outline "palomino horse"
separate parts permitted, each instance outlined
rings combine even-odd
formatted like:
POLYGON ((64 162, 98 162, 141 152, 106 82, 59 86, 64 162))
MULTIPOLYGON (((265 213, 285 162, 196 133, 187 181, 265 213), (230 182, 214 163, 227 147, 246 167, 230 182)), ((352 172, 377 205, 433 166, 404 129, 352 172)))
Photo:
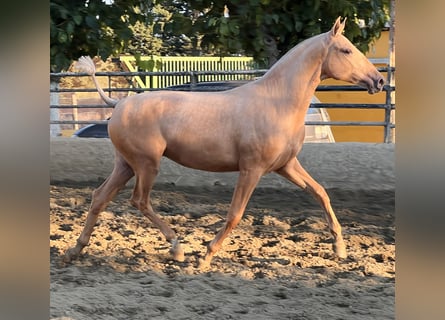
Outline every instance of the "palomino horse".
POLYGON ((220 92, 183 92, 161 91, 133 95, 117 101, 107 96, 97 83, 94 64, 90 57, 80 57, 77 67, 91 75, 103 100, 115 109, 108 124, 109 136, 116 150, 114 170, 101 186, 95 190, 84 228, 79 237, 76 246, 67 250, 63 261, 67 262, 77 257, 88 243, 99 214, 131 177, 136 176, 136 181, 130 202, 154 223, 172 245, 171 252, 175 260, 184 260, 184 252, 175 233, 154 211, 150 203, 150 192, 159 171, 161 157, 165 156, 186 167, 215 172, 240 171, 225 224, 208 246, 205 257, 199 261, 202 268, 208 266, 224 240, 240 220, 250 197, 261 177, 267 173, 275 172, 313 194, 325 211, 325 215, 333 240, 333 249, 338 257, 345 258, 347 254, 339 223, 330 204, 330 200, 324 188, 315 181, 302 167, 296 157, 302 147, 304 136, 304 122, 311 98, 321 80, 328 78, 338 79, 366 87, 371 94, 381 91, 384 84, 383 77, 361 52, 342 34, 345 24, 339 17, 330 31, 310 38, 297 45, 285 55, 261 78, 231 90, 220 92))

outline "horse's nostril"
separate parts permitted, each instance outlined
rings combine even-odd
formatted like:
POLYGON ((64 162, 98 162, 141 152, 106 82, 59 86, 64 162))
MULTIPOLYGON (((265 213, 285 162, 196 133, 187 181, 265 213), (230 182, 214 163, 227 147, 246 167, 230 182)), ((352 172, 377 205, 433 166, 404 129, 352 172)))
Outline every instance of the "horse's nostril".
POLYGON ((378 81, 378 88, 383 88, 383 87, 385 83, 384 79, 382 78, 381 77, 378 81))

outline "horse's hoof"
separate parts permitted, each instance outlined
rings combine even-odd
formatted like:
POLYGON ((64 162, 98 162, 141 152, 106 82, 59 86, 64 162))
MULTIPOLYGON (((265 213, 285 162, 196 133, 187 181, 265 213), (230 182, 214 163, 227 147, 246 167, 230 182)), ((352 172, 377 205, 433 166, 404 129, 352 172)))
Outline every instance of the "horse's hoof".
POLYGON ((178 240, 174 240, 172 246, 172 247, 170 250, 170 252, 174 260, 179 262, 183 262, 185 259, 184 251, 178 240))
POLYGON ((78 258, 79 254, 75 248, 71 248, 66 251, 64 256, 63 258, 63 262, 65 263, 69 263, 73 260, 74 260, 78 258))
POLYGON ((209 269, 210 267, 210 263, 208 262, 204 259, 200 258, 198 261, 198 267, 201 271, 205 271, 209 269))
POLYGON ((172 254, 172 257, 175 261, 182 262, 186 259, 185 258, 184 251, 181 249, 177 250, 179 249, 173 250, 173 247, 171 251, 170 249, 170 253, 172 254))
POLYGON ((345 245, 343 241, 343 240, 339 241, 338 241, 333 244, 333 249, 335 253, 338 258, 343 259, 347 258, 346 246, 345 245))

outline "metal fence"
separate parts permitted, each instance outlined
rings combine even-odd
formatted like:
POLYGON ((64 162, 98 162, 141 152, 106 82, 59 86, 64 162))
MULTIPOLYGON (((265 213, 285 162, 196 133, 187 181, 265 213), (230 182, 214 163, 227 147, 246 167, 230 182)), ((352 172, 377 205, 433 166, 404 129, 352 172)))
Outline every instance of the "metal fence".
MULTIPOLYGON (((230 71, 198 71, 176 72, 97 72, 96 77, 106 77, 108 80, 108 87, 102 89, 111 96, 134 94, 149 91, 161 90, 166 88, 147 88, 136 86, 131 79, 135 77, 188 77, 189 80, 187 84, 192 92, 197 83, 204 81, 210 76, 219 76, 215 79, 224 79, 224 76, 232 76, 236 75, 238 80, 245 81, 249 81, 264 74, 268 71, 264 69, 256 69, 258 70, 230 71), (126 87, 119 87, 113 86, 114 79, 121 77, 126 78, 129 85, 126 87)), ((386 93, 385 103, 371 104, 343 103, 312 103, 309 108, 318 108, 333 109, 337 108, 348 109, 379 109, 384 110, 384 118, 380 121, 307 121, 305 125, 328 126, 381 126, 384 131, 384 143, 390 143, 394 142, 394 134, 395 124, 391 115, 395 110, 395 104, 391 102, 391 95, 395 90, 395 86, 390 86, 391 80, 395 71, 395 67, 378 67, 378 71, 387 73, 387 83, 383 89, 386 93)), ((51 99, 50 109, 54 110, 71 109, 76 110, 83 109, 109 109, 110 107, 104 104, 90 104, 62 103, 57 99, 55 100, 51 99), (57 100, 57 104, 52 102, 57 100)), ((317 92, 326 91, 366 91, 366 89, 352 85, 319 85, 316 90, 317 92)), ((70 120, 50 119, 50 125, 76 125, 95 124, 106 123, 106 120, 70 120)), ((65 93, 97 92, 96 88, 61 88, 56 85, 50 88, 51 95, 59 95, 65 93)), ((50 78, 52 83, 59 83, 62 78, 69 77, 83 77, 88 75, 84 73, 78 73, 66 72, 64 73, 51 73, 50 78)), ((185 90, 183 85, 180 90, 185 90)))

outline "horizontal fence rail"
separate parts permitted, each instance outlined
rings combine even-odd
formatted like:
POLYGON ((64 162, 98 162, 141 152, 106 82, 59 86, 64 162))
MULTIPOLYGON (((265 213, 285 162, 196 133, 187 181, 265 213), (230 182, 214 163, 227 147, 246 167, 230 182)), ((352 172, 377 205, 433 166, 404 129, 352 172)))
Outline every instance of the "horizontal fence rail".
MULTIPOLYGON (((198 83, 203 84, 206 76, 216 76, 235 75, 240 76, 237 81, 243 81, 247 82, 255 79, 265 74, 269 70, 265 69, 256 69, 258 70, 214 71, 192 71, 170 72, 96 72, 96 77, 107 77, 109 86, 102 89, 110 95, 111 97, 113 93, 135 94, 149 91, 166 90, 205 91, 221 91, 220 87, 224 87, 224 82, 231 82, 225 80, 215 81, 220 83, 220 86, 197 87, 198 83), (149 76, 164 77, 188 77, 189 81, 183 84, 165 88, 157 88, 141 87, 130 85, 127 87, 112 87, 112 79, 115 78, 151 77, 149 76)), ((322 126, 381 126, 384 130, 384 143, 391 143, 391 130, 395 128, 395 124, 391 120, 391 112, 395 110, 395 104, 391 103, 390 93, 395 91, 395 86, 391 86, 387 84, 383 89, 386 93, 386 102, 375 104, 353 103, 311 103, 309 108, 342 109, 381 109, 385 111, 385 115, 383 121, 306 121, 305 125, 322 126)), ((51 110, 76 109, 110 109, 111 107, 105 104, 84 104, 66 103, 62 104, 59 102, 49 106, 51 110)), ((337 91, 367 91, 366 89, 353 85, 321 85, 317 87, 316 92, 337 91)), ((60 120, 50 119, 50 125, 71 125, 106 124, 108 120, 60 120)), ((51 86, 50 90, 50 94, 75 93, 80 93, 97 92, 96 88, 62 88, 51 86)), ((59 83, 61 79, 71 77, 89 77, 88 73, 84 73, 62 72, 64 73, 50 73, 50 78, 53 83, 59 83)), ((395 67, 377 67, 378 71, 388 73, 388 79, 387 83, 390 83, 389 79, 395 71, 395 67)), ((135 83, 130 80, 129 83, 135 83)))

